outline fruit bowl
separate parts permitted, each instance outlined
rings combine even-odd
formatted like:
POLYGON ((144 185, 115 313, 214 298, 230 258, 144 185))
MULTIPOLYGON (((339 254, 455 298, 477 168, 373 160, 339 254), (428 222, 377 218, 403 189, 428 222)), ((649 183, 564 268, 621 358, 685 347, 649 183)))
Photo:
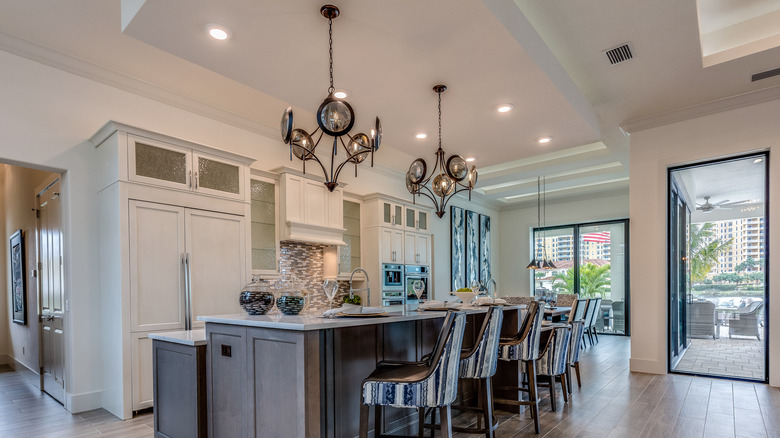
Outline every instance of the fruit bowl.
POLYGON ((469 303, 474 299, 475 295, 471 292, 452 292, 452 294, 456 295, 464 304, 468 304, 469 303))

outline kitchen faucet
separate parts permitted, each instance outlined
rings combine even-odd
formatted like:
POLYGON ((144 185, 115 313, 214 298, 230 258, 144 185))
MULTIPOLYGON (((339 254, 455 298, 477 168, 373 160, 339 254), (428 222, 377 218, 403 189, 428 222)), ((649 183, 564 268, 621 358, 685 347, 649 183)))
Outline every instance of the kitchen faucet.
POLYGON ((368 273, 362 268, 358 267, 352 271, 349 282, 350 286, 350 298, 353 298, 353 292, 366 291, 366 306, 370 308, 370 285, 368 273), (353 289, 353 277, 359 270, 364 274, 366 282, 366 288, 362 289, 353 289))

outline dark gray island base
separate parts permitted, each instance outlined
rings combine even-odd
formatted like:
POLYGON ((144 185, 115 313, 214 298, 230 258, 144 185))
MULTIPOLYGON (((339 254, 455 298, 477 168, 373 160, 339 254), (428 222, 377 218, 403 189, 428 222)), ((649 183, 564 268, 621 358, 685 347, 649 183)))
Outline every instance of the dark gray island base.
MULTIPOLYGON (((325 319, 313 316, 256 316, 236 315, 198 318, 206 321, 208 425, 210 437, 358 437, 362 380, 370 374, 380 360, 418 360, 432 349, 444 318, 445 312, 411 312, 403 316, 325 319)), ((389 408, 384 416, 385 432, 411 433, 411 429, 403 430, 405 424, 416 423, 417 413, 411 410, 389 408)), ((472 345, 486 313, 484 309, 469 309, 464 347, 472 345)), ((516 363, 500 361, 496 384, 516 386, 519 371, 516 363)), ((518 307, 505 308, 503 335, 509 336, 518 332, 518 307)), ((459 388, 460 398, 469 398, 475 395, 470 385, 462 384, 459 388)), ((374 429, 373 416, 369 428, 374 429)))

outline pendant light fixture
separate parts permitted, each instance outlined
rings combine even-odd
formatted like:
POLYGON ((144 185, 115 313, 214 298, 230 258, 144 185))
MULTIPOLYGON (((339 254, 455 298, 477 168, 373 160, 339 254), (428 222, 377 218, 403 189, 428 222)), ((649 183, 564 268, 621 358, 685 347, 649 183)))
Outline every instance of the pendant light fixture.
POLYGON ((427 165, 424 159, 420 158, 413 161, 406 175, 406 185, 408 190, 413 196, 413 201, 416 202, 415 197, 422 195, 428 197, 433 203, 438 217, 442 218, 446 211, 446 205, 453 196, 462 191, 468 190, 471 201, 471 193, 477 181, 477 171, 475 165, 469 169, 466 161, 460 155, 453 155, 445 160, 445 153, 442 148, 441 107, 441 95, 448 88, 442 84, 433 86, 434 92, 438 93, 438 148, 435 154, 436 155, 434 167, 429 176, 427 172, 427 165))
MULTIPOLYGON (((546 241, 546 179, 539 176, 537 179, 537 228, 542 230, 541 246, 542 250, 540 254, 535 249, 531 262, 527 265, 527 269, 531 269, 535 270, 539 269, 546 270, 557 269, 554 263, 548 259, 546 241), (537 259, 537 255, 541 256, 541 258, 537 259), (544 222, 541 221, 543 217, 544 222)), ((534 244, 534 248, 536 248, 537 244, 534 244)), ((536 240, 535 235, 533 240, 536 240)))
POLYGON ((346 164, 351 163, 355 165, 355 176, 357 176, 357 166, 371 155, 371 164, 373 168, 374 152, 379 148, 382 138, 382 129, 380 121, 377 116, 369 137, 366 133, 348 134, 354 125, 355 114, 350 104, 345 100, 336 96, 333 78, 333 53, 332 22, 340 13, 339 9, 332 5, 323 5, 319 12, 328 20, 329 32, 329 73, 330 83, 327 96, 316 113, 318 128, 311 134, 300 128, 294 129, 292 107, 286 108, 281 121, 281 132, 284 143, 290 145, 290 161, 294 156, 303 162, 303 172, 306 173, 306 161, 314 161, 321 166, 325 179, 325 185, 331 192, 337 187, 339 174, 346 164), (334 138, 330 157, 329 170, 315 153, 317 147, 325 134, 334 138), (340 141, 346 153, 345 159, 336 164, 340 141), (312 140, 320 131, 317 141, 312 140), (348 140, 343 140, 345 135, 348 140))

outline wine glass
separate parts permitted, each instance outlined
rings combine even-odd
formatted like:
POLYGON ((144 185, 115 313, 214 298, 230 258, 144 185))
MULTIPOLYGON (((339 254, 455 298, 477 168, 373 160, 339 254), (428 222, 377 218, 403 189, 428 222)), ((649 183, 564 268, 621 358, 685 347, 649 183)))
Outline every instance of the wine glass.
POLYGON ((329 305, 329 309, 332 309, 332 302, 338 290, 338 282, 332 279, 328 279, 324 281, 322 286, 325 294, 328 299, 329 305))
POLYGON ((481 286, 479 282, 477 280, 473 280, 471 283, 470 288, 476 299, 477 297, 480 293, 481 286))
POLYGON ((414 280, 412 283, 412 289, 418 299, 418 303, 422 304, 421 295, 425 286, 423 281, 418 279, 419 280, 414 280))

